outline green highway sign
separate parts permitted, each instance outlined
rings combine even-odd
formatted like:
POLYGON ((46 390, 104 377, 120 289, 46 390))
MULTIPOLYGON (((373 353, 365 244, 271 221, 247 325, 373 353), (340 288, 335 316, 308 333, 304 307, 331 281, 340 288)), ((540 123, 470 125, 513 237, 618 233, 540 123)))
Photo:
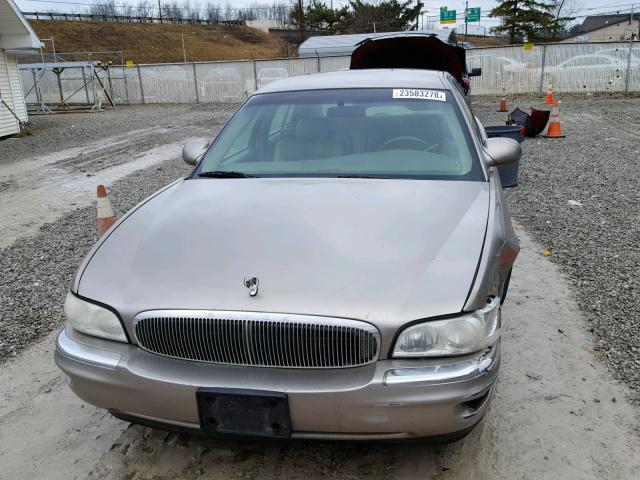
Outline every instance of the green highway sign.
POLYGON ((448 10, 447 7, 441 7, 440 10, 440 23, 443 24, 447 24, 456 23, 456 10, 448 10))
POLYGON ((468 8, 466 11, 466 18, 467 22, 479 22, 481 18, 481 10, 480 6, 475 8, 468 8))

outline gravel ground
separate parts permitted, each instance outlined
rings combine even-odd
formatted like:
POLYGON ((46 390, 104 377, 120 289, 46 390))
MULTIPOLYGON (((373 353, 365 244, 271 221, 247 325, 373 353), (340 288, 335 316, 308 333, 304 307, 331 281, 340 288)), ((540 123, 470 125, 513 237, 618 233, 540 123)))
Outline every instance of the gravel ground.
MULTIPOLYGON (((71 280, 81 260, 96 240, 96 215, 95 206, 75 209, 57 221, 42 226, 36 236, 20 239, 0 252, 0 359, 13 356, 63 323, 62 305, 71 280)), ((35 135, 31 137, 0 142, 0 160, 9 156, 19 159, 85 144, 89 140, 100 140, 131 129, 147 129, 159 126, 168 127, 155 135, 155 140, 168 141, 169 136, 177 139, 203 133, 203 124, 213 137, 237 106, 206 105, 202 106, 171 106, 133 107, 117 111, 98 114, 62 115, 32 118, 35 135), (81 132, 69 133, 75 124, 81 132)), ((188 173, 189 167, 177 158, 139 171, 116 182, 109 187, 109 193, 116 215, 120 215, 163 186, 188 173)), ((126 143, 108 151, 100 150, 100 161, 105 165, 118 165, 127 153, 126 143)), ((71 170, 81 168, 95 169, 96 165, 68 165, 61 161, 59 167, 71 170)), ((133 150, 141 140, 135 135, 128 145, 133 150)), ((148 134, 145 142, 153 143, 153 135, 148 134)))
MULTIPOLYGON (((640 403, 640 232, 640 99, 619 97, 572 98, 561 101, 561 116, 564 139, 528 138, 524 144, 524 155, 520 170, 520 186, 506 191, 513 215, 551 254, 550 259, 559 264, 570 280, 579 306, 587 314, 590 330, 595 336, 594 350, 603 358, 617 378, 626 382, 634 391, 633 402, 640 403)), ((474 100, 475 111, 485 125, 504 122, 504 114, 495 113, 497 103, 495 99, 474 100)), ((509 110, 518 106, 523 109, 542 104, 538 98, 509 99, 509 110)))
POLYGON ((89 113, 29 116, 33 126, 34 136, 19 138, 7 138, 0 141, 0 166, 6 164, 65 149, 76 147, 83 147, 107 137, 116 136, 126 132, 139 131, 142 138, 146 137, 144 130, 156 127, 165 127, 165 141, 177 140, 186 135, 185 127, 194 126, 210 126, 220 113, 228 117, 238 106, 234 105, 201 104, 199 105, 141 105, 124 107, 95 114, 89 113))

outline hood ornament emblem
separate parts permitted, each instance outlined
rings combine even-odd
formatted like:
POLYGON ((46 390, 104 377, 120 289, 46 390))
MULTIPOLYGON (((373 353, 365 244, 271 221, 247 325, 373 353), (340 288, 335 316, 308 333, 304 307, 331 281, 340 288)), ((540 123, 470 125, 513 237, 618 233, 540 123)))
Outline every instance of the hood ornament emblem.
POLYGON ((251 275, 249 275, 245 277, 244 282, 245 287, 249 289, 249 294, 252 298, 258 294, 259 281, 258 277, 251 275))

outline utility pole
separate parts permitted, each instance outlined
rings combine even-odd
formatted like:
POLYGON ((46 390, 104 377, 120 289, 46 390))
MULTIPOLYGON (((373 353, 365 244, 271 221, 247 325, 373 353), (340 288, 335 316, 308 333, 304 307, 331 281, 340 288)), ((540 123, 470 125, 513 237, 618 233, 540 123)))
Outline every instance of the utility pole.
POLYGON ((162 21, 162 15, 161 4, 161 0, 158 0, 159 15, 160 23, 164 23, 162 21))
POLYGON ((467 42, 468 24, 468 1, 466 1, 465 4, 465 33, 464 40, 465 44, 467 42))
POLYGON ((299 17, 299 21, 300 41, 301 43, 304 42, 304 19, 303 0, 298 0, 299 17))

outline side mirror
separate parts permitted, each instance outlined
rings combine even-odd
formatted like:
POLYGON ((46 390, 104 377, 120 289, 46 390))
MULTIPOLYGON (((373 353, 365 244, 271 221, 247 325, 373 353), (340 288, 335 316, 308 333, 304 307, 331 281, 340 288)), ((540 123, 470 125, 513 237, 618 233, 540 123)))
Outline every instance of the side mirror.
POLYGON ((472 68, 471 72, 467 75, 470 77, 474 77, 481 76, 482 74, 482 68, 472 68))
POLYGON ((189 165, 194 166, 199 160, 206 152, 209 146, 209 141, 201 139, 199 140, 193 140, 187 143, 183 146, 182 153, 182 157, 185 163, 189 165))
POLYGON ((485 161, 489 167, 505 165, 519 161, 522 154, 522 149, 519 142, 510 138, 499 137, 497 138, 488 138, 485 143, 484 147, 485 161))

